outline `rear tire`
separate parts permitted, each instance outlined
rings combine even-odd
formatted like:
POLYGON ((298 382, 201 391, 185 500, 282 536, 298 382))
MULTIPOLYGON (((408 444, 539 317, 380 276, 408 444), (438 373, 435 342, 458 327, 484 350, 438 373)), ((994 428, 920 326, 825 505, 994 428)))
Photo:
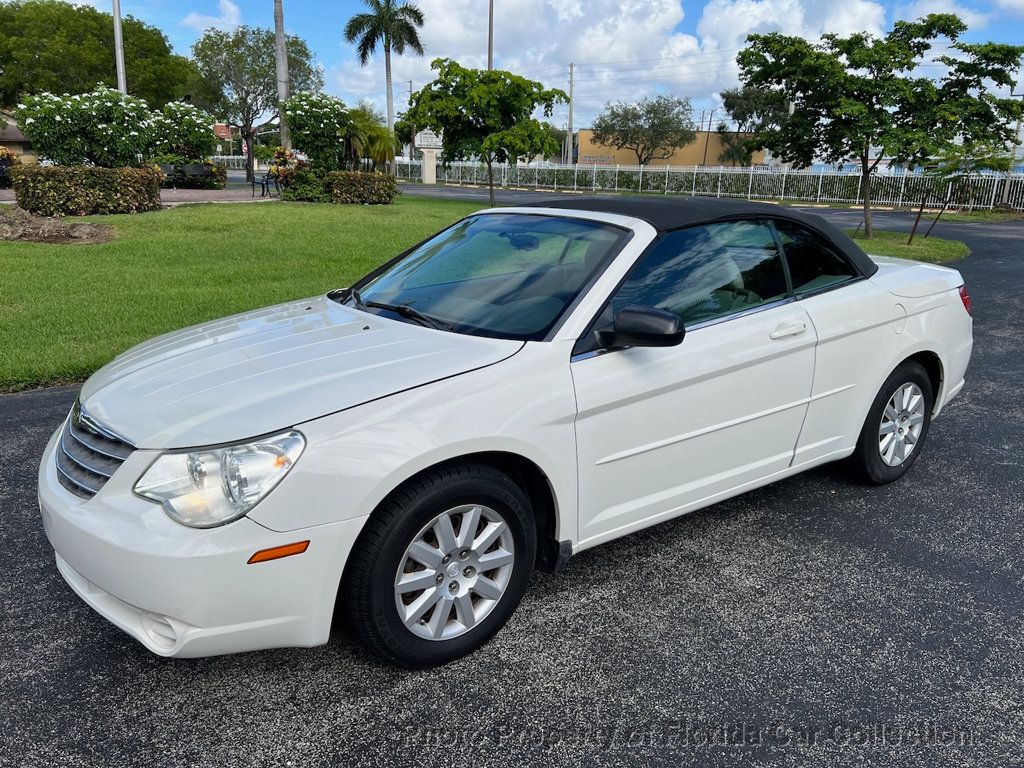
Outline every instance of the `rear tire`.
POLYGON ((529 501, 518 485, 501 472, 485 464, 462 463, 431 470, 411 480, 392 493, 370 517, 350 556, 341 593, 353 631, 368 649, 385 660, 411 669, 440 665, 471 653, 489 640, 504 625, 524 595, 536 555, 536 533, 529 501))
POLYGON ((910 468, 921 453, 929 430, 934 399, 931 381, 925 369, 917 362, 905 361, 891 374, 878 392, 866 417, 851 463, 857 475, 866 482, 878 485, 889 483, 903 476, 910 468))

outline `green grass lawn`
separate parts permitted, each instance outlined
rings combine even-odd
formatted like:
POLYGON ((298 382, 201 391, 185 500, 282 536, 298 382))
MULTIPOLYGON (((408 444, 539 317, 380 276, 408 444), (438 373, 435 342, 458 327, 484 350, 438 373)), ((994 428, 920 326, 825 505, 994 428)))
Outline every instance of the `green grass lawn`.
POLYGON ((117 229, 116 241, 97 245, 0 244, 0 392, 82 379, 129 346, 160 333, 229 314, 342 287, 394 255, 481 206, 472 203, 401 198, 393 206, 375 207, 276 203, 190 206, 131 216, 94 217, 94 222, 111 224, 117 229))
POLYGON ((944 239, 933 236, 923 238, 923 230, 918 232, 911 245, 907 246, 908 234, 874 229, 872 240, 865 239, 862 231, 854 235, 854 230, 849 228, 848 232, 863 250, 873 255, 903 258, 934 263, 939 263, 966 257, 970 252, 968 247, 961 241, 944 239))
MULTIPOLYGON (((469 202, 406 198, 386 207, 339 206, 278 203, 189 206, 133 216, 95 217, 94 221, 115 226, 116 240, 100 245, 54 245, 0 242, 0 392, 82 379, 129 346, 160 333, 245 310, 318 294, 343 286, 418 241, 482 206, 469 202)), ((911 249, 899 246, 906 236, 878 231, 878 238, 862 244, 869 252, 935 261, 967 255, 964 244, 932 238, 917 240, 911 249)))

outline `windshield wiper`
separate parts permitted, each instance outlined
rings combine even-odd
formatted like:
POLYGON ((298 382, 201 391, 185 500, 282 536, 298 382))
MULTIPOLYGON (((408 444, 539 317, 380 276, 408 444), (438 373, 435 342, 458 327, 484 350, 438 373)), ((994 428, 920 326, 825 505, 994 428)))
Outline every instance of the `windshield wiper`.
POLYGON ((357 291, 353 290, 352 295, 357 304, 367 307, 391 311, 401 316, 415 321, 424 326, 439 330, 454 331, 454 326, 421 312, 408 304, 391 304, 375 301, 363 301, 357 291))
POLYGON ((421 312, 408 304, 402 304, 398 305, 375 301, 364 301, 355 287, 332 292, 331 298, 337 298, 344 302, 351 299, 353 306, 360 308, 373 308, 391 311, 403 317, 411 319, 424 326, 439 330, 454 331, 454 326, 438 319, 421 312))

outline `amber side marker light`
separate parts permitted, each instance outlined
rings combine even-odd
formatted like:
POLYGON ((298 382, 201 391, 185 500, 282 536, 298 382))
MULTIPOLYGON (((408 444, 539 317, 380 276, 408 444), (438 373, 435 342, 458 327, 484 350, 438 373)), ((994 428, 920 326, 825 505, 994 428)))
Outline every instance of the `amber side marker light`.
POLYGON ((304 553, 308 548, 310 541, 305 539, 305 541, 297 542, 270 548, 258 551, 251 556, 247 562, 251 564, 273 560, 304 553))

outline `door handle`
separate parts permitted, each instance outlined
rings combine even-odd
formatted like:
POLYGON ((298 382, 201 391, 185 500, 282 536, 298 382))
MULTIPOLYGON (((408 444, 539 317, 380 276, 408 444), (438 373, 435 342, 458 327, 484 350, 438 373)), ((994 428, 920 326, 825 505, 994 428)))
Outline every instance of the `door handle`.
POLYGON ((769 338, 775 340, 791 336, 798 335, 805 332, 808 326, 803 322, 794 322, 792 323, 785 323, 778 326, 769 333, 769 338))

